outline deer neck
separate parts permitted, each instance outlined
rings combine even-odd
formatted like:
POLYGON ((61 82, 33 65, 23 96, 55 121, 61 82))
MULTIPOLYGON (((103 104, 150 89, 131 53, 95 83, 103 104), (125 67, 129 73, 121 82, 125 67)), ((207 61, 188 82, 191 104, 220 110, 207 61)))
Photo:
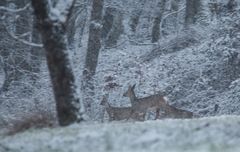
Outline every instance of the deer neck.
POLYGON ((106 108, 110 108, 111 107, 109 103, 107 101, 105 105, 106 108))
POLYGON ((111 113, 111 107, 106 107, 106 109, 107 113, 111 113))
POLYGON ((112 109, 112 108, 109 103, 106 103, 105 106, 107 113, 110 114, 112 109))
POLYGON ((131 102, 131 103, 135 103, 137 100, 137 98, 134 91, 133 91, 129 97, 131 102))

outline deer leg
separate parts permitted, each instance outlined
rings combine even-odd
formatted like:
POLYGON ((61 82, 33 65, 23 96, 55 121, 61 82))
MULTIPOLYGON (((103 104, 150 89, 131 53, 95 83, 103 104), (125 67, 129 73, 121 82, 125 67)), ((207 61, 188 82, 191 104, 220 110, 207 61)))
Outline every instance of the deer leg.
POLYGON ((127 119, 126 119, 128 122, 129 118, 133 118, 135 116, 133 115, 134 113, 132 110, 131 112, 127 119))
POLYGON ((111 114, 109 114, 109 120, 110 122, 114 120, 114 116, 111 114))
POLYGON ((166 118, 167 117, 166 110, 160 109, 161 110, 160 117, 162 119, 166 118))
POLYGON ((160 109, 158 108, 157 107, 156 112, 155 120, 159 118, 160 109))
POLYGON ((145 121, 146 112, 145 111, 142 115, 142 120, 140 121, 145 121))

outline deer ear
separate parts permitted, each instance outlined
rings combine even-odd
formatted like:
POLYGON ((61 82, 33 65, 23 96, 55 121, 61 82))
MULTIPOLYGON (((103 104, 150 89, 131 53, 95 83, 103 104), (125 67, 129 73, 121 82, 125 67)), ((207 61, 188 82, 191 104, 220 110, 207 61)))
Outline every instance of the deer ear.
POLYGON ((132 89, 134 89, 136 85, 135 83, 132 87, 132 89))

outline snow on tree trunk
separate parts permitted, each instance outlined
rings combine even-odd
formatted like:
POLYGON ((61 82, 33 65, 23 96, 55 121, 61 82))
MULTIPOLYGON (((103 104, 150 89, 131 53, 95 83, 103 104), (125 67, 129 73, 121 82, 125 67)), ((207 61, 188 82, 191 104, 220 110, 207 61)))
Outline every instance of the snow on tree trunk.
POLYGON ((187 0, 186 3, 186 9, 185 22, 186 26, 191 25, 189 24, 194 24, 196 22, 198 13, 199 13, 201 5, 201 1, 199 0, 187 0))
POLYGON ((88 16, 87 0, 83 0, 85 1, 76 1, 75 5, 74 6, 72 12, 71 10, 71 15, 67 24, 67 30, 68 44, 70 48, 71 51, 77 51, 77 48, 82 46, 82 45, 81 41, 84 33, 84 31, 86 24, 88 16))
POLYGON ((117 9, 118 8, 111 7, 107 7, 106 10, 106 12, 103 18, 103 25, 102 34, 102 38, 106 47, 113 47, 117 45, 118 40, 123 32, 124 32, 123 23, 123 13, 122 11, 117 9))
POLYGON ((140 2, 136 1, 136 5, 131 13, 129 24, 131 30, 134 34, 136 32, 138 24, 139 24, 140 18, 143 12, 143 8, 145 3, 146 3, 146 0, 141 0, 139 1, 140 2))
POLYGON ((91 114, 91 106, 94 102, 92 98, 94 95, 94 86, 93 77, 95 74, 96 68, 97 66, 99 53, 101 48, 101 44, 102 20, 102 16, 103 6, 104 0, 93 0, 92 7, 90 23, 89 30, 89 34, 87 52, 84 70, 83 73, 83 80, 82 89, 84 96, 84 102, 87 114, 91 117, 90 112, 91 114))
POLYGON ((153 43, 158 41, 160 37, 160 24, 162 19, 162 15, 163 15, 166 3, 166 0, 162 0, 162 1, 158 3, 158 9, 155 19, 154 17, 154 21, 152 31, 152 41, 153 43))
POLYGON ((42 39, 46 53, 47 61, 48 66, 52 83, 56 102, 59 124, 63 126, 68 125, 72 123, 81 121, 83 119, 82 117, 83 107, 81 106, 79 97, 77 91, 77 87, 75 82, 75 78, 73 72, 71 61, 67 44, 66 30, 66 26, 67 18, 74 2, 75 1, 69 0, 64 2, 59 0, 59 3, 62 2, 61 8, 61 12, 55 8, 51 8, 48 4, 48 0, 32 0, 32 5, 34 9, 34 12, 37 18, 38 26, 41 33, 42 39), (63 9, 65 6, 65 10, 63 9))
POLYGON ((111 30, 113 26, 114 20, 114 15, 115 15, 114 13, 116 12, 116 8, 112 7, 106 7, 105 10, 103 18, 103 24, 102 35, 102 39, 106 39, 109 34, 109 33, 111 30))

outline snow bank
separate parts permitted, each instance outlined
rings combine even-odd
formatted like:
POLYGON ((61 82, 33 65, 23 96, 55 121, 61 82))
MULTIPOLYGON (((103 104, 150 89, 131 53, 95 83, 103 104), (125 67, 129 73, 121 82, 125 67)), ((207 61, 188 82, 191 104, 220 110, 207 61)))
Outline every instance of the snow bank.
POLYGON ((96 152, 108 152, 106 151, 115 152, 139 152, 143 151, 152 152, 160 151, 169 152, 209 152, 207 151, 216 152, 220 152, 239 151, 240 134, 239 130, 240 126, 240 116, 221 116, 217 117, 185 120, 172 120, 170 119, 154 121, 138 122, 134 123, 130 122, 117 122, 101 124, 88 123, 84 123, 80 125, 76 124, 65 128, 45 129, 39 130, 30 130, 26 132, 12 136, 0 137, 0 151, 3 152, 57 152, 96 152))

